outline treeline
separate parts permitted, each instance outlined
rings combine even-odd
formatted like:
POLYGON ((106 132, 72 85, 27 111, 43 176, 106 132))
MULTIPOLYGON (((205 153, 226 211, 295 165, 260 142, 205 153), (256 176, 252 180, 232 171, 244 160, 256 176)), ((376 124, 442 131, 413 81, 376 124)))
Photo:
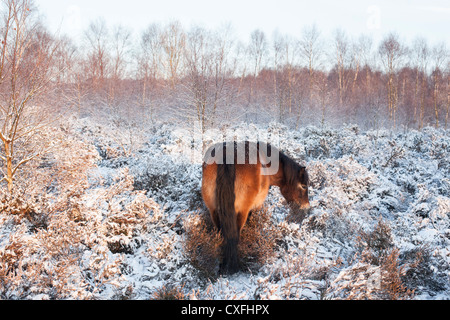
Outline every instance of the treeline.
POLYGON ((67 103, 82 114, 93 113, 107 116, 108 121, 126 123, 130 128, 138 126, 139 121, 177 119, 183 121, 198 121, 204 129, 235 121, 255 122, 276 120, 290 125, 355 123, 365 128, 397 128, 401 126, 420 129, 428 125, 447 128, 449 120, 450 92, 450 67, 449 50, 444 42, 431 46, 426 39, 418 37, 411 43, 405 43, 397 33, 387 33, 380 43, 374 43, 370 36, 351 37, 344 30, 336 29, 331 37, 324 37, 316 24, 298 29, 298 37, 275 32, 269 36, 259 30, 252 32, 246 44, 236 38, 230 25, 211 30, 197 25, 186 29, 177 21, 161 24, 151 24, 144 30, 136 34, 122 25, 109 26, 102 18, 92 22, 77 41, 68 37, 50 35, 41 24, 39 31, 57 43, 57 48, 51 52, 53 74, 51 81, 65 97, 67 103))

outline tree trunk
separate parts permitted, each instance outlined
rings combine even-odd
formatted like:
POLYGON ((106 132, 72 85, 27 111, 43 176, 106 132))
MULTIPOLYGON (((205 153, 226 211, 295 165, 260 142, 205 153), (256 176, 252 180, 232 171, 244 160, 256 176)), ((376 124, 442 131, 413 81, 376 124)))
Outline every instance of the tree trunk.
POLYGON ((13 187, 13 173, 12 156, 12 152, 13 146, 11 142, 5 141, 4 144, 5 148, 6 164, 7 170, 5 179, 7 182, 7 187, 8 191, 11 195, 13 187))
POLYGON ((438 99, 439 89, 437 81, 438 81, 436 76, 435 78, 434 89, 434 94, 433 98, 434 102, 435 120, 435 124, 436 130, 439 126, 439 116, 438 103, 438 99))

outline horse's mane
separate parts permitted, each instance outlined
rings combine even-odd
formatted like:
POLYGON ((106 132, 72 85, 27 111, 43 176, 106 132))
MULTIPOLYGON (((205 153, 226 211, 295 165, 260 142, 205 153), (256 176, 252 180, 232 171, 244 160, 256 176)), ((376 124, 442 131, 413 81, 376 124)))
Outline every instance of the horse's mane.
POLYGON ((293 185, 299 182, 303 184, 308 184, 308 176, 305 167, 301 166, 281 151, 279 151, 279 157, 281 165, 282 163, 285 182, 288 185, 293 185))
MULTIPOLYGON (((308 184, 309 178, 304 166, 298 164, 283 152, 277 148, 279 155, 279 161, 283 168, 284 182, 286 185, 293 186, 297 184, 297 183, 308 184)), ((215 148, 222 147, 225 152, 223 154, 223 162, 226 163, 226 157, 225 155, 227 143, 231 142, 224 142, 222 143, 218 143, 208 148, 208 150, 205 154, 204 161, 205 162, 211 157, 215 157, 215 148)), ((267 149, 268 155, 272 155, 272 148, 276 148, 267 142, 267 149)), ((247 158, 248 154, 249 143, 253 143, 248 141, 244 141, 246 148, 247 158)), ((232 141, 234 144, 235 152, 237 147, 237 141, 232 141)), ((259 151, 261 141, 256 142, 259 151)), ((235 162, 236 160, 236 151, 234 154, 235 162)))

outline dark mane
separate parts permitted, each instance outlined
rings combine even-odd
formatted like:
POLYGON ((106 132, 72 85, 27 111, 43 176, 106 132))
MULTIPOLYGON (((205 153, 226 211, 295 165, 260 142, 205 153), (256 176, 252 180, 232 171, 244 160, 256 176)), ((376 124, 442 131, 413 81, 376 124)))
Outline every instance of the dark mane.
POLYGON ((279 151, 279 155, 280 163, 282 164, 285 182, 288 185, 292 186, 299 182, 303 184, 308 184, 308 176, 305 167, 301 166, 281 151, 279 151))
MULTIPOLYGON (((267 152, 267 156, 272 156, 273 149, 278 151, 279 158, 279 162, 283 169, 284 184, 288 186, 293 187, 300 183, 304 185, 308 185, 309 178, 304 166, 302 166, 297 163, 283 152, 269 143, 264 143, 263 153, 267 152)), ((223 148, 223 155, 222 163, 226 163, 226 146, 233 148, 233 145, 230 143, 234 143, 234 163, 236 163, 237 157, 237 143, 238 142, 234 141, 219 143, 209 148, 205 154, 204 161, 204 165, 210 157, 216 157, 216 148, 223 148)), ((244 141, 245 147, 245 162, 248 163, 249 159, 249 144, 252 143, 248 141, 244 141)), ((257 141, 257 147, 260 151, 262 141, 257 141)))

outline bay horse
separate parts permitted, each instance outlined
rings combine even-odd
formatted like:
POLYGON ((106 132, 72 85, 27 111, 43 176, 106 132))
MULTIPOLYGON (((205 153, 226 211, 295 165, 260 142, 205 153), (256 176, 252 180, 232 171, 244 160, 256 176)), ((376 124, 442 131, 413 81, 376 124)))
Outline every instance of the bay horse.
POLYGON ((299 165, 293 160, 273 146, 260 142, 237 142, 233 141, 216 144, 208 148, 203 159, 202 172, 202 195, 204 202, 210 213, 213 223, 222 234, 224 241, 222 252, 222 262, 220 266, 220 273, 233 274, 239 270, 238 249, 237 247, 241 231, 245 224, 250 213, 261 208, 267 196, 271 186, 278 186, 283 196, 289 204, 304 212, 310 209, 308 193, 309 178, 305 167, 299 165))

